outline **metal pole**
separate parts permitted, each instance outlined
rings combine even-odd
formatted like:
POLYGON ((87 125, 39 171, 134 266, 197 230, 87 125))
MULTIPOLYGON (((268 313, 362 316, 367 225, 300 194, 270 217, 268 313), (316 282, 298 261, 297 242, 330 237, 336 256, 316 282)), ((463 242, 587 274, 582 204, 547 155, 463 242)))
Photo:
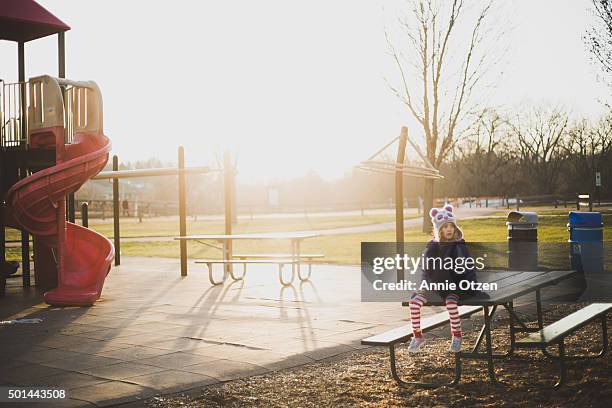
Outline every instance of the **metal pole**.
POLYGON ((576 193, 576 210, 579 211, 580 211, 580 200, 579 193, 576 193))
MULTIPOLYGON (((4 270, 6 261, 5 256, 5 239, 6 239, 5 235, 4 214, 4 201, 2 197, 3 195, 2 177, 0 177, 0 274, 2 274, 6 271, 4 270)), ((4 286, 2 286, 2 282, 0 282, 0 297, 4 295, 4 286)))
POLYGON ((65 32, 59 32, 58 35, 58 78, 65 78, 65 32))
MULTIPOLYGON (((401 169, 404 162, 407 141, 408 135, 408 131, 406 127, 402 127, 399 139, 396 161, 395 182, 395 202, 396 212, 395 216, 396 220, 396 237, 397 253, 403 254, 404 230, 404 224, 403 181, 403 173, 401 169)), ((404 274, 403 269, 397 269, 397 278, 399 282, 404 279, 404 274)))
MULTIPOLYGON (((224 156, 224 200, 225 222, 225 235, 232 235, 232 218, 233 203, 232 190, 233 192, 232 183, 232 177, 233 170, 229 151, 225 151, 224 156)), ((226 240, 224 259, 228 260, 232 260, 232 239, 226 240)), ((231 270, 231 265, 226 263, 226 270, 228 274, 231 270)))
MULTIPOLYGON (((115 262, 116 266, 120 265, 120 227, 119 218, 120 214, 119 201, 119 180, 115 178, 113 181, 113 207, 114 229, 115 262)), ((118 159, 117 155, 113 155, 113 170, 117 172, 119 168, 118 163, 118 159)))
MULTIPOLYGON (((20 137, 27 145, 27 124, 26 113, 27 109, 26 100, 26 93, 27 91, 25 81, 25 46, 24 42, 18 42, 18 81, 20 82, 19 89, 20 108, 21 112, 20 119, 20 137)), ((21 230, 21 247, 22 269, 22 283, 23 287, 30 287, 30 265, 29 242, 29 233, 25 230, 21 230)), ((25 166, 20 169, 20 179, 27 177, 27 161, 25 166)))
MULTIPOLYGON (((178 152, 178 183, 179 205, 179 222, 180 236, 187 236, 186 225, 186 210, 185 187, 185 175, 184 171, 185 165, 184 147, 179 145, 178 152)), ((180 252, 181 276, 187 276, 187 244, 186 240, 180 240, 180 252)))
POLYGON ((75 223, 76 216, 75 203, 75 197, 74 193, 70 193, 67 197, 67 205, 68 215, 67 220, 70 222, 75 223))
MULTIPOLYGON (((3 159, 3 153, 0 149, 0 274, 5 274, 6 260, 5 252, 6 246, 5 225, 4 214, 5 207, 4 200, 4 179, 5 169, 3 159)), ((0 297, 5 295, 6 280, 0 277, 0 297)))
POLYGON ((236 173, 235 169, 232 165, 230 176, 231 174, 232 200, 232 222, 237 225, 237 198, 236 200, 237 194, 236 173))
MULTIPOLYGON (((65 33, 61 31, 58 35, 58 78, 66 78, 65 69, 65 33)), ((67 206, 67 221, 74 223, 76 217, 75 198, 74 193, 69 193, 66 200, 67 206)), ((62 86, 62 90, 64 89, 62 86)))
POLYGON ((88 204, 87 202, 83 202, 81 206, 81 213, 82 223, 83 227, 88 228, 88 204))
MULTIPOLYGON (((23 287, 31 287, 30 270, 30 237, 28 231, 24 230, 21 230, 21 247, 22 269, 22 283, 23 287)), ((21 175, 21 178, 26 178, 27 174, 24 169, 21 169, 25 172, 21 175)))

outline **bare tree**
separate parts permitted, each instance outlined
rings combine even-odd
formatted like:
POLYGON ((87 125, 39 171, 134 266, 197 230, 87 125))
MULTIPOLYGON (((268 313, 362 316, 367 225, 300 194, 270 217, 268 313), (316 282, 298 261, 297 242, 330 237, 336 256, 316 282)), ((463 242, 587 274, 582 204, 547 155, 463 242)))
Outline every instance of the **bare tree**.
POLYGON ((612 0, 592 0, 594 8, 594 13, 598 20, 598 24, 589 30, 587 34, 586 40, 591 52, 596 60, 601 66, 603 71, 609 75, 612 75, 612 0))
POLYGON ((516 173, 510 169, 514 158, 508 136, 510 129, 507 120, 494 109, 484 109, 478 116, 472 129, 463 142, 457 144, 454 150, 454 158, 457 164, 452 181, 460 187, 471 196, 488 195, 494 194, 499 195, 505 195, 514 185, 516 181, 516 173))
POLYGON ((603 173, 603 178, 609 180, 611 171, 610 161, 612 150, 612 117, 603 117, 594 127, 585 120, 579 121, 569 129, 567 138, 563 146, 568 158, 565 170, 565 188, 568 193, 583 192, 592 192, 594 188, 594 176, 597 171, 603 173))
POLYGON ((537 108, 523 117, 518 116, 512 126, 512 130, 518 144, 519 156, 519 168, 524 179, 523 192, 527 193, 550 194, 556 193, 561 168, 563 164, 563 152, 562 145, 567 134, 568 122, 568 115, 559 109, 548 110, 537 108), (530 190, 525 186, 531 186, 530 190))
MULTIPOLYGON (((480 85, 489 63, 486 52, 482 52, 482 39, 492 33, 485 26, 485 21, 492 7, 492 0, 485 3, 475 14, 468 10, 463 0, 440 2, 433 0, 414 0, 412 9, 408 16, 400 19, 400 24, 407 41, 401 41, 406 47, 399 51, 386 33, 389 49, 400 74, 401 86, 389 86, 394 94, 401 100, 411 114, 422 127, 425 141, 427 159, 438 169, 466 127, 465 120, 474 107, 473 94, 476 87, 480 85), (458 41, 461 31, 471 27, 467 41, 458 41), (413 84, 412 79, 418 80, 413 84)), ((424 185, 424 196, 423 231, 431 231, 428 213, 433 203, 434 187, 433 180, 425 180, 424 185)))

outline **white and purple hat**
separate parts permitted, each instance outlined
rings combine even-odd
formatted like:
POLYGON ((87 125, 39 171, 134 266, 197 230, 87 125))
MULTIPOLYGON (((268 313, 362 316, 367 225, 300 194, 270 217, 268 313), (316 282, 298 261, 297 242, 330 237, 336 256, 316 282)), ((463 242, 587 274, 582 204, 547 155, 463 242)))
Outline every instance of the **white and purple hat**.
POLYGON ((442 226, 447 223, 452 223, 455 227, 457 231, 455 238, 458 240, 463 238, 463 233, 457 224, 455 216, 453 212, 453 205, 447 204, 441 209, 436 208, 432 208, 429 213, 431 218, 432 223, 434 227, 434 235, 436 240, 439 240, 439 232, 442 226))

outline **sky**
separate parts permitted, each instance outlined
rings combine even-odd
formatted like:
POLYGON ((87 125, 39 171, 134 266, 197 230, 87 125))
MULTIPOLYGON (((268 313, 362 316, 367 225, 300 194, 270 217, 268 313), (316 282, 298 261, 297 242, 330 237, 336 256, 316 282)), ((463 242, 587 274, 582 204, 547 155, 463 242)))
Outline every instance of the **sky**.
MULTIPOLYGON (((312 171, 329 180, 343 175, 399 133, 401 126, 407 125, 418 142, 423 134, 385 83, 399 80, 385 44, 384 30, 394 31, 398 16, 407 10, 406 0, 321 0, 299 1, 273 0, 234 0, 153 2, 143 1, 40 0, 41 4, 73 28, 66 35, 68 79, 97 81, 104 98, 105 132, 113 141, 113 151, 123 161, 143 160, 152 157, 175 161, 177 145, 185 145, 188 165, 215 165, 224 150, 229 149, 237 160, 241 182, 271 182, 300 176, 312 171)), ((610 90, 597 81, 597 68, 592 65, 582 38, 593 21, 589 0, 513 0, 504 4, 498 24, 508 25, 504 41, 510 46, 499 69, 499 81, 481 97, 488 103, 511 111, 533 105, 563 106, 577 117, 597 118, 603 110, 601 100, 605 100, 610 90)), ((26 44, 26 75, 57 74, 56 37, 51 37, 26 44)), ((16 44, 0 41, 0 77, 7 81, 16 80, 16 44)))

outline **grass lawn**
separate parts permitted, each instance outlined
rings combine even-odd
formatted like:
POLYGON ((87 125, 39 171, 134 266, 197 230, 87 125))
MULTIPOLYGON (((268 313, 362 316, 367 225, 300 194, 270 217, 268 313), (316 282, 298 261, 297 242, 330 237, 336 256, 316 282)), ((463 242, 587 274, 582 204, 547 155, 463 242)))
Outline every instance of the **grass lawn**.
MULTIPOLYGON (((366 233, 332 235, 322 236, 304 241, 302 248, 302 252, 317 253, 321 252, 325 254, 325 262, 344 264, 360 264, 361 242, 395 242, 395 235, 394 230, 366 233)), ((498 218, 479 218, 481 219, 465 220, 460 223, 467 239, 473 242, 506 242, 507 228, 504 221, 498 218)), ((126 242, 122 243, 121 253, 125 256, 146 256, 179 257, 178 242, 126 242)), ((541 219, 538 232, 540 242, 566 242, 568 238, 568 232, 566 227, 567 215, 555 217, 546 217, 541 219)), ((286 252, 290 250, 288 241, 243 241, 234 243, 234 252, 286 252)), ((188 245, 189 258, 218 257, 219 251, 191 241, 188 245)), ((425 242, 431 239, 430 235, 422 233, 419 228, 406 229, 405 238, 406 242, 425 242)), ((606 214, 604 218, 605 229, 604 234, 604 240, 612 242, 612 214, 606 214)))
MULTIPOLYGON (((304 241, 301 251, 311 253, 325 253, 325 263, 350 264, 359 265, 361 242, 395 242, 394 229, 367 233, 326 235, 304 241)), ((236 232, 245 233, 334 228, 345 226, 360 225, 391 221, 389 215, 381 216, 349 217, 325 217, 306 219, 269 219, 241 220, 235 228, 236 232)), ((461 221, 460 225, 468 241, 477 242, 506 242, 507 228, 502 218, 479 218, 461 221)), ((179 243, 170 241, 122 241, 120 253, 124 256, 141 256, 177 258, 179 254, 179 243)), ((567 223, 567 211, 562 215, 553 215, 540 218, 538 234, 540 242, 566 242, 568 238, 567 223)), ((176 221, 159 221, 151 223, 146 221, 141 224, 134 222, 122 224, 122 236, 145 236, 178 235, 176 221)), ((249 241, 234 242, 234 252, 290 252, 289 242, 268 240, 262 241, 249 241)), ((223 233, 223 224, 219 221, 190 221, 188 225, 189 234, 214 233, 223 233)), ((194 242, 188 242, 188 253, 190 258, 219 257, 220 251, 194 242)), ((422 233, 419 228, 408 228, 405 234, 405 241, 424 243, 431 239, 430 235, 422 233)), ((604 214, 604 241, 612 241, 612 214, 604 214)), ((108 236, 112 236, 112 224, 95 224, 93 228, 108 236)), ((8 248, 7 259, 20 260, 20 248, 8 248)))
MULTIPOLYGON (((299 217, 240 219, 234 229, 236 233, 269 232, 291 231, 321 229, 329 229, 389 222, 394 222, 394 214, 367 214, 362 216, 357 215, 343 216, 321 216, 299 217)), ((150 237, 173 236, 179 235, 178 218, 169 219, 145 219, 140 224, 136 218, 121 219, 121 237, 150 237)), ((224 233, 224 220, 194 220, 189 216, 187 223, 189 234, 207 234, 224 233)), ((113 225, 112 220, 92 220, 89 227, 94 230, 110 238, 113 238, 113 225)), ((6 227, 7 240, 20 240, 20 232, 6 227)), ((407 213, 406 219, 418 217, 416 214, 407 213)))

